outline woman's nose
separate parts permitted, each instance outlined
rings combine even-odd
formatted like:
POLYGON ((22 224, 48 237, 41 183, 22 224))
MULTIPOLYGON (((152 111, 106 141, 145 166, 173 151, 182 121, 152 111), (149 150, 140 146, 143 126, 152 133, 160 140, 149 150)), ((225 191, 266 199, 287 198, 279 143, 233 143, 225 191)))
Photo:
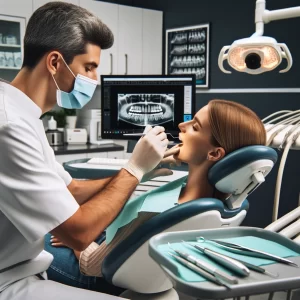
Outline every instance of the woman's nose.
POLYGON ((185 126, 184 122, 180 123, 179 122, 178 126, 181 131, 184 131, 185 126))

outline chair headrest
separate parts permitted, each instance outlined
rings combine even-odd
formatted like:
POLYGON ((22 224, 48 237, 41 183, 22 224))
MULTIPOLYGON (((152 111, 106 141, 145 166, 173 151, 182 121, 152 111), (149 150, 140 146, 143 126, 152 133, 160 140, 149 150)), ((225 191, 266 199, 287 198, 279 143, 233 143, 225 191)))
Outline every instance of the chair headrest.
MULTIPOLYGON (((238 204, 244 199, 257 187, 264 181, 264 179, 271 170, 277 160, 277 154, 275 150, 269 147, 260 145, 256 145, 254 146, 249 146, 241 148, 231 153, 218 162, 209 170, 208 177, 209 182, 217 188, 220 192, 236 195, 240 195, 244 194, 243 196, 235 206, 227 205, 231 208, 237 207, 238 204)), ((235 197, 234 202, 238 199, 235 197)))

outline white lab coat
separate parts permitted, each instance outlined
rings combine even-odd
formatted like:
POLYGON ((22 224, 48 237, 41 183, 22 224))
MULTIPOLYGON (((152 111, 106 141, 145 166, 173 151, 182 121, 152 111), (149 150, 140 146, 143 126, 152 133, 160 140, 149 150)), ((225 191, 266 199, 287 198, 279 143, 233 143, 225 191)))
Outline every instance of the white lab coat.
MULTIPOLYGON (((81 299, 85 298, 94 299, 91 292, 84 291, 87 296, 78 298, 79 292, 75 289, 46 280, 40 280, 34 275, 43 273, 46 278, 45 272, 53 259, 52 255, 43 250, 44 235, 62 223, 74 214, 78 208, 78 204, 66 187, 72 180, 70 176, 55 160, 54 152, 49 145, 45 134, 43 125, 40 119, 41 109, 21 91, 6 83, 0 81, 0 196, 0 300, 35 299, 53 299, 54 295, 56 299, 81 299), (57 291, 52 291, 53 286, 57 286, 57 291)), ((95 299, 108 299, 97 292, 95 299)))

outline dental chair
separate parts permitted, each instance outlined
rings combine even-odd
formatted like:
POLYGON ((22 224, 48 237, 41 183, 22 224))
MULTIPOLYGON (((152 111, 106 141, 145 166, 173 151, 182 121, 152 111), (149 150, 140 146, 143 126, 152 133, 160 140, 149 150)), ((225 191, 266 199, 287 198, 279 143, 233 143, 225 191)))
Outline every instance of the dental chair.
POLYGON ((277 152, 271 148, 264 146, 248 146, 232 152, 212 167, 209 172, 208 177, 210 182, 218 190, 231 196, 224 202, 213 198, 203 198, 187 202, 170 209, 152 218, 143 224, 116 247, 111 252, 104 260, 102 266, 102 273, 105 279, 112 284, 127 290, 121 296, 134 300, 146 299, 151 300, 174 300, 179 299, 177 292, 173 288, 172 282, 167 278, 162 270, 148 255, 148 240, 156 234, 164 232, 228 227, 240 225, 245 217, 249 207, 246 197, 252 192, 263 182, 277 160, 277 152))

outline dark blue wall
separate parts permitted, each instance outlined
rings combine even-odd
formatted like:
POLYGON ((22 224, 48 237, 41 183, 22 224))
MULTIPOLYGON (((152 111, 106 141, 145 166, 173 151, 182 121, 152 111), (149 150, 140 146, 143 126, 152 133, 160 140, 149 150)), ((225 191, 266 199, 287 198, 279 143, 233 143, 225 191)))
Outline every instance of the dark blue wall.
MULTIPOLYGON (((153 0, 149 1, 141 0, 105 1, 114 3, 160 10, 164 11, 164 30, 179 27, 195 25, 208 22, 211 24, 210 65, 210 89, 254 88, 300 88, 300 31, 300 18, 276 21, 265 25, 265 35, 273 37, 279 42, 287 44, 293 57, 294 63, 292 69, 287 73, 279 75, 278 71, 286 66, 285 62, 279 67, 275 71, 256 76, 235 72, 230 75, 225 74, 220 71, 217 64, 217 59, 221 48, 225 45, 230 45, 234 40, 247 37, 253 34, 255 30, 254 20, 255 0, 229 0, 225 1, 215 0, 153 0)), ((256 93, 242 94, 233 93, 217 94, 203 94, 197 93, 196 108, 200 108, 213 98, 221 98, 236 101, 245 105, 252 109, 262 118, 273 112, 284 109, 300 109, 300 94, 260 94, 256 93)), ((279 162, 268 177, 266 182, 250 196, 250 211, 243 225, 263 227, 271 223, 274 192, 278 166, 279 162)), ((279 215, 283 215, 297 206, 300 188, 300 157, 298 151, 291 151, 286 164, 282 188, 279 215)), ((300 0, 283 1, 279 0, 267 0, 267 9, 271 10, 291 7, 300 5, 300 0)))

